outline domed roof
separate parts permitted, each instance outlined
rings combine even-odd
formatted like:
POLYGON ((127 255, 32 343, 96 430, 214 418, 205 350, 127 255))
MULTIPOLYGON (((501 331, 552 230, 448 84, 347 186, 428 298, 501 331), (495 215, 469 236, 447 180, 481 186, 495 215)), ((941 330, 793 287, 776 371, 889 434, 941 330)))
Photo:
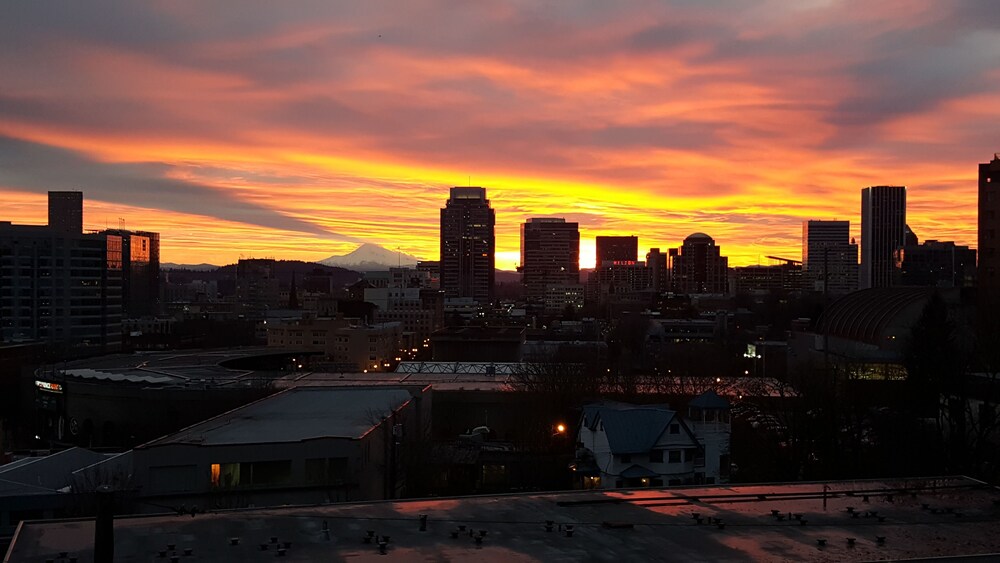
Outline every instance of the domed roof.
POLYGON ((846 295, 830 304, 820 317, 817 328, 817 333, 863 342, 880 346, 884 345, 887 338, 894 338, 901 328, 912 324, 920 314, 927 301, 934 292, 934 288, 906 287, 891 287, 860 290, 846 295), (893 326, 898 330, 890 330, 893 326))
POLYGON ((685 242, 694 242, 699 241, 714 242, 714 239, 708 235, 700 232, 696 232, 688 236, 685 240, 685 242))

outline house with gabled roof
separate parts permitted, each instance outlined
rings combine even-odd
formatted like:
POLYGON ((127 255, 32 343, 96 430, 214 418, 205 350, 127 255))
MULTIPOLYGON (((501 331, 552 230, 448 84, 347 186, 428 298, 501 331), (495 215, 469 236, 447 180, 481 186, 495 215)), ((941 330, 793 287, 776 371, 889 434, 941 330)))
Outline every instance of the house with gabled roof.
POLYGON ((614 402, 601 402, 584 406, 578 434, 578 452, 572 467, 582 488, 660 487, 664 486, 723 482, 728 480, 730 423, 728 402, 711 390, 692 400, 689 405, 689 416, 685 417, 665 405, 638 405, 614 402))

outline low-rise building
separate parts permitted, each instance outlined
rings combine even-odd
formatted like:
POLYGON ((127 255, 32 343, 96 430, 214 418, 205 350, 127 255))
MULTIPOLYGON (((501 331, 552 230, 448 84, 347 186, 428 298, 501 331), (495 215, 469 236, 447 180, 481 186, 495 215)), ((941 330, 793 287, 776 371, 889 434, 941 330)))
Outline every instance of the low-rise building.
POLYGON ((144 503, 226 508, 396 498, 406 487, 406 450, 410 443, 422 440, 429 435, 430 388, 348 388, 302 387, 284 391, 194 425, 172 435, 136 447, 132 452, 134 480, 144 503))
POLYGON ((663 405, 639 405, 606 402, 585 406, 578 434, 579 450, 574 468, 583 488, 661 487, 667 485, 711 484, 729 480, 729 445, 730 431, 729 402, 710 390, 690 401, 687 418, 663 405))
POLYGON ((273 347, 322 352, 327 360, 344 365, 354 365, 360 370, 382 370, 394 365, 402 346, 402 325, 398 322, 363 324, 356 319, 338 318, 318 318, 307 317, 294 321, 267 324, 268 347, 273 347))

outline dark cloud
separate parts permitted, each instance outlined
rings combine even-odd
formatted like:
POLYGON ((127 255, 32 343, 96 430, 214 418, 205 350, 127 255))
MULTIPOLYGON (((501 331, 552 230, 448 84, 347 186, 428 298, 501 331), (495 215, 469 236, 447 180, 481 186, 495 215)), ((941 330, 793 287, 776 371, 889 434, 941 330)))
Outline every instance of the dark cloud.
POLYGON ((254 204, 207 185, 166 178, 165 174, 176 167, 160 163, 104 163, 92 160, 78 153, 9 137, 0 136, 0 184, 10 188, 41 192, 62 189, 84 191, 86 197, 133 206, 159 209, 204 216, 276 229, 317 235, 334 240, 353 241, 357 239, 336 234, 315 225, 254 204))

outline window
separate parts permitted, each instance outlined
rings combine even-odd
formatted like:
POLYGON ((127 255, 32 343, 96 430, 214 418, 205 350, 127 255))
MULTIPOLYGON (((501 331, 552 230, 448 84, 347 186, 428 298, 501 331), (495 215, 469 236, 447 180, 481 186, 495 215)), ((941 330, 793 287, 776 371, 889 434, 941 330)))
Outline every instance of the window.
POLYGON ((672 434, 679 434, 680 432, 680 426, 678 423, 674 423, 670 425, 669 429, 669 433, 672 434))
POLYGON ((210 469, 210 480, 212 488, 232 488, 240 486, 240 463, 224 463, 222 464, 211 464, 210 469))
POLYGON ((307 459, 305 463, 305 482, 311 484, 342 484, 347 480, 348 474, 348 462, 347 458, 323 458, 307 459))
POLYGON ((682 450, 670 450, 668 453, 668 463, 681 463, 681 454, 682 450))
POLYGON ((286 484, 291 480, 291 460, 277 461, 255 462, 249 464, 251 484, 256 487, 261 486, 274 486, 286 484))

